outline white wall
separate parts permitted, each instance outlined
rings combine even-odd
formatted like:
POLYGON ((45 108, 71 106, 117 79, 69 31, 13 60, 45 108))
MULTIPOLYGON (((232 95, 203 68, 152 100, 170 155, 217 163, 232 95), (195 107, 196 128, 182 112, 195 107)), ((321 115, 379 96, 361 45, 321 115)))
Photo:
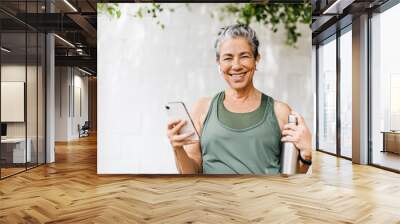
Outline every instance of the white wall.
POLYGON ((69 114, 68 110, 69 106, 68 85, 69 87, 70 79, 68 73, 68 67, 56 67, 55 70, 55 141, 68 141, 68 124, 67 122, 69 114))
MULTIPOLYGON (((88 76, 84 76, 84 73, 81 72, 77 70, 75 70, 75 77, 74 86, 81 89, 81 99, 80 97, 81 104, 81 114, 77 109, 77 107, 75 107, 75 116, 73 122, 73 130, 72 135, 77 138, 79 137, 78 129, 76 128, 78 124, 83 125, 85 121, 88 121, 88 76)), ((76 101, 78 99, 75 99, 75 103, 76 101)), ((75 90, 76 92, 76 87, 75 90)))
POLYGON ((84 122, 88 120, 88 80, 87 76, 83 76, 83 73, 76 69, 71 67, 56 67, 55 71, 56 75, 55 80, 55 141, 67 141, 79 138, 77 124, 83 125, 84 122), (79 105, 78 91, 80 88, 81 94, 80 98, 82 107, 82 113, 79 113, 79 108, 75 105, 79 105))
MULTIPOLYGON (((226 84, 217 71, 213 45, 220 27, 233 23, 232 18, 221 21, 210 17, 210 11, 216 11, 220 4, 193 4, 190 11, 182 5, 168 4, 176 9, 174 13, 166 12, 160 15, 160 20, 165 26, 164 31, 156 24, 156 20, 149 18, 140 19, 132 16, 140 4, 121 4, 122 17, 114 20, 106 15, 98 15, 98 167, 98 173, 177 173, 173 154, 166 135, 166 116, 163 106, 167 101, 180 100, 185 102, 190 106, 200 97, 213 95, 225 88, 226 84)), ((282 30, 274 34, 262 25, 251 25, 256 31, 261 44, 260 49, 261 59, 255 77, 255 86, 276 99, 286 102, 293 108, 304 116, 309 127, 313 129, 313 96, 314 86, 311 73, 311 31, 308 25, 299 25, 302 36, 298 42, 298 48, 285 46, 286 34, 282 30)))
MULTIPOLYGON (((26 77, 28 78, 27 97, 27 122, 7 122, 7 137, 25 137, 25 126, 27 125, 28 137, 36 136, 37 126, 36 128, 37 119, 36 108, 37 110, 36 85, 36 66, 29 66, 14 64, 7 64, 1 66, 1 82, 24 82, 26 85, 26 77)), ((2 108, 2 110, 7 110, 7 108, 2 108)), ((24 110, 24 108, 21 109, 24 110)))

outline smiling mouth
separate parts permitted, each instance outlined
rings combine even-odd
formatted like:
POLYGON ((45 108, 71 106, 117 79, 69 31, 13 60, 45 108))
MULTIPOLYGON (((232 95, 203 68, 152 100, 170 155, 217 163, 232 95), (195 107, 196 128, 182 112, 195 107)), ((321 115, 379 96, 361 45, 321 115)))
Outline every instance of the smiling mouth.
POLYGON ((232 81, 236 82, 240 82, 244 81, 244 77, 246 76, 246 72, 242 73, 234 74, 229 74, 229 77, 230 75, 232 81))
POLYGON ((228 74, 229 76, 234 77, 241 77, 245 76, 247 72, 243 72, 243 73, 232 74, 228 74))

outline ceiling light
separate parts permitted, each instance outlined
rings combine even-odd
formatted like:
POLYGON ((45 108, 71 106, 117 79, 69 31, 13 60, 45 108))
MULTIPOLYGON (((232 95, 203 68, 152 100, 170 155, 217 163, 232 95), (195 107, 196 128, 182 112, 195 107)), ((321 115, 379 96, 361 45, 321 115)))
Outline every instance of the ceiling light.
POLYGON ((344 9, 354 2, 356 0, 337 0, 327 8, 322 14, 342 14, 344 9))
POLYGON ((64 0, 64 1, 74 12, 78 12, 78 10, 69 2, 67 1, 69 0, 64 0))
POLYGON ((92 76, 92 74, 87 71, 82 69, 78 67, 78 71, 79 70, 84 73, 90 75, 88 76, 92 76))
POLYGON ((68 45, 74 48, 75 48, 75 45, 74 45, 65 39, 60 36, 56 34, 53 35, 68 45))
POLYGON ((7 53, 10 53, 12 51, 4 47, 1 47, 1 51, 3 51, 7 53))

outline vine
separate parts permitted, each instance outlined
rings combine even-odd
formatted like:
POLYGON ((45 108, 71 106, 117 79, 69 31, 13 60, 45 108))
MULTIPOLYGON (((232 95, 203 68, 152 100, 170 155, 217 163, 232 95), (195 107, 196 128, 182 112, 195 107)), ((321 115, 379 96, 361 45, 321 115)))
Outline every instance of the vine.
MULTIPOLYGON (((220 7, 219 11, 223 14, 219 17, 221 21, 227 16, 232 16, 237 18, 235 22, 248 25, 255 21, 256 22, 268 26, 273 32, 277 32, 280 24, 282 24, 286 31, 286 44, 295 47, 296 44, 301 34, 298 30, 298 24, 301 23, 310 25, 312 16, 312 7, 309 1, 306 1, 301 4, 284 4, 280 3, 272 4, 262 3, 230 4, 220 7)), ((164 30, 165 26, 159 19, 159 15, 165 11, 165 6, 158 3, 153 3, 146 6, 142 6, 135 12, 134 17, 143 18, 147 16, 156 19, 156 23, 164 30)), ((118 18, 121 16, 121 12, 117 3, 98 3, 98 12, 103 13, 105 12, 111 16, 118 18)), ((190 4, 184 3, 188 10, 192 10, 190 4)), ((170 12, 174 12, 176 8, 166 8, 170 12)), ((215 13, 210 13, 213 18, 215 13)))

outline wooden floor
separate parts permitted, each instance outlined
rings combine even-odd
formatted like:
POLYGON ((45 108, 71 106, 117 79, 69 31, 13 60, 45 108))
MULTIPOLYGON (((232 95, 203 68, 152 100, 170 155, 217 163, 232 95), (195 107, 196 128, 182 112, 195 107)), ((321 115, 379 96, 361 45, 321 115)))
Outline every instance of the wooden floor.
POLYGON ((96 171, 96 139, 92 137, 66 144, 56 144, 56 163, 39 167, 0 181, 0 223, 173 223, 350 223, 400 223, 400 175, 369 166, 352 165, 350 161, 336 158, 322 153, 315 154, 313 175, 309 176, 300 175, 288 178, 277 176, 182 177, 172 176, 97 176, 96 171))
POLYGON ((18 173, 26 170, 26 168, 25 167, 21 168, 17 167, 19 168, 1 168, 1 176, 2 178, 18 173))
POLYGON ((398 170, 400 170, 400 154, 396 154, 391 152, 387 152, 375 151, 373 155, 373 163, 379 165, 387 167, 398 170))
POLYGON ((32 169, 38 166, 37 165, 36 163, 27 163, 26 167, 25 168, 25 164, 18 164, 17 167, 9 167, 11 166, 6 167, 2 167, 0 171, 1 173, 1 178, 5 178, 9 176, 14 175, 18 173, 26 171, 28 169, 32 169))

